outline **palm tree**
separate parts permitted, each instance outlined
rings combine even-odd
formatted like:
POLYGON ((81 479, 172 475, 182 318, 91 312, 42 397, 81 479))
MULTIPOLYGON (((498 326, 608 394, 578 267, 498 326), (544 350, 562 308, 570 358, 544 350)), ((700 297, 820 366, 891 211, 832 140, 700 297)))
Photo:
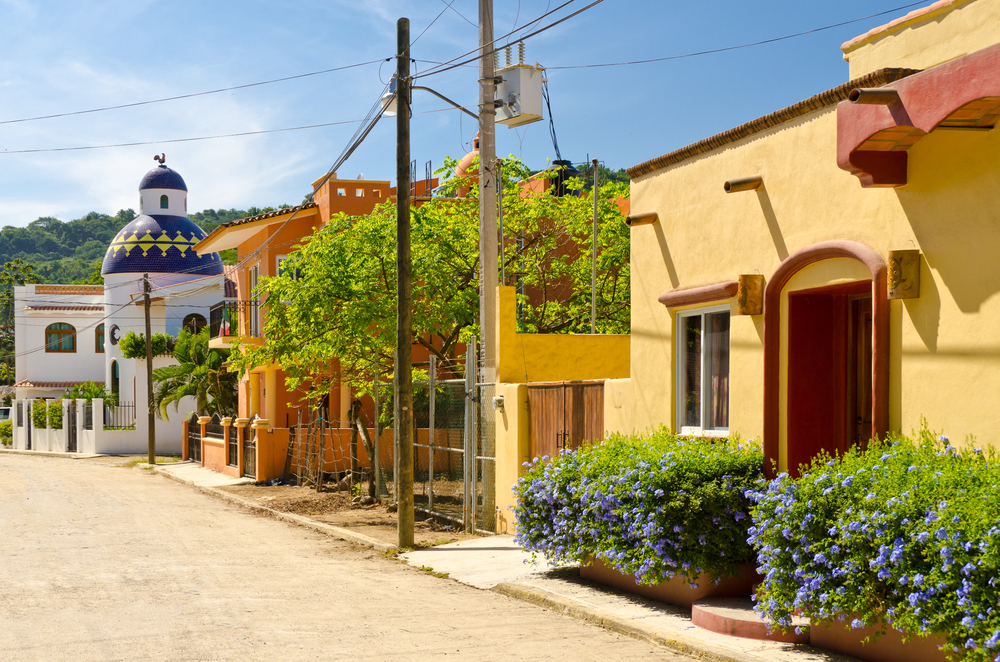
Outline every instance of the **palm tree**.
POLYGON ((167 407, 172 403, 176 412, 183 397, 195 396, 199 416, 217 413, 223 416, 235 413, 237 398, 237 374, 226 372, 223 366, 229 351, 208 348, 209 331, 207 327, 195 335, 186 329, 178 336, 173 352, 177 364, 159 368, 153 371, 154 390, 153 399, 157 415, 168 420, 167 407))

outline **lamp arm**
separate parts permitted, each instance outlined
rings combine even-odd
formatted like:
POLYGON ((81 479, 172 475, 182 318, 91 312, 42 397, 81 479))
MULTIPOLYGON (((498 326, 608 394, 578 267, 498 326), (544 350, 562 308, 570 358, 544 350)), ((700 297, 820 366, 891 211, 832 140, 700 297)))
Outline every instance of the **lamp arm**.
POLYGON ((430 93, 453 106, 455 108, 460 110, 478 121, 479 117, 456 102, 448 98, 429 88, 420 86, 411 86, 411 90, 422 90, 430 93))

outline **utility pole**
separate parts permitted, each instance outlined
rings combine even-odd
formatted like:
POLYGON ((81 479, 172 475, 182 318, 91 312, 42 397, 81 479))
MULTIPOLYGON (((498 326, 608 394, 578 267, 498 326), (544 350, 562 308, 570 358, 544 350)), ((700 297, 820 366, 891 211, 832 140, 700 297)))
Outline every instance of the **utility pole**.
POLYGON ((480 148, 479 164, 480 274, 481 371, 483 383, 495 383, 496 353, 496 303, 498 254, 497 243, 497 191, 495 143, 495 77, 493 47, 493 0, 479 0, 480 86, 479 120, 480 148))
POLYGON ((599 177, 598 168, 599 162, 596 158, 592 160, 593 172, 593 219, 592 242, 592 285, 591 302, 592 306, 591 315, 591 334, 596 334, 596 291, 597 269, 597 247, 598 225, 598 194, 599 177))
POLYGON ((155 429, 152 372, 151 312, 150 284, 147 272, 143 277, 145 325, 146 365, 147 406, 148 444, 148 463, 151 465, 155 464, 155 429))
POLYGON ((396 466, 398 547, 410 549, 414 545, 413 440, 412 333, 410 219, 410 91, 411 83, 409 71, 410 53, 409 20, 401 17, 397 23, 397 202, 397 321, 396 362, 394 372, 395 389, 394 408, 394 422, 396 446, 396 466))

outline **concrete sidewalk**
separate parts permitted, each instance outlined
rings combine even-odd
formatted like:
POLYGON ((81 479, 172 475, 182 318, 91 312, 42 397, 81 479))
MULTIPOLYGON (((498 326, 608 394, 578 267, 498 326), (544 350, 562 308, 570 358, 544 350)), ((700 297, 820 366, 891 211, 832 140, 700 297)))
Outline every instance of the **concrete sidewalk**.
POLYGON ((554 568, 546 563, 532 564, 529 555, 514 543, 512 535, 499 535, 411 551, 399 556, 412 565, 442 573, 464 584, 501 593, 569 615, 619 633, 640 638, 694 657, 729 662, 858 662, 853 658, 806 646, 732 637, 707 631, 692 624, 689 611, 619 591, 581 579, 577 567, 554 568))
POLYGON ((144 468, 152 468, 156 471, 183 482, 199 487, 219 487, 248 484, 252 484, 256 481, 251 478, 234 478, 206 468, 197 463, 190 461, 152 465, 141 463, 136 466, 144 468))

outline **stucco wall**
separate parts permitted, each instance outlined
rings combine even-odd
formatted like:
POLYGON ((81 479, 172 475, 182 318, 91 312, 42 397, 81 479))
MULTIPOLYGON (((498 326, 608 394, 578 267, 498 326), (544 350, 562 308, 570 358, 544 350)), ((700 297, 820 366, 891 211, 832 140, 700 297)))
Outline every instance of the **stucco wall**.
POLYGON ((844 59, 849 62, 850 78, 856 78, 884 67, 896 67, 926 69, 997 43, 997 26, 1000 21, 1000 0, 952 0, 948 2, 938 2, 925 8, 916 10, 911 18, 890 24, 886 29, 844 44, 844 59))
MULTIPOLYGON (((624 432, 662 424, 674 426, 673 314, 656 300, 660 293, 733 280, 740 274, 771 275, 788 254, 825 240, 844 239, 862 242, 886 258, 889 250, 918 248, 922 251, 921 298, 890 303, 890 428, 908 431, 918 425, 921 414, 956 440, 973 433, 980 441, 1000 446, 1000 411, 994 403, 1000 380, 1000 300, 995 296, 1000 290, 1000 212, 997 205, 1000 175, 994 156, 1000 148, 1000 132, 937 131, 927 136, 909 151, 909 184, 897 189, 862 189, 857 179, 836 167, 836 107, 829 107, 701 156, 632 180, 633 213, 658 211, 660 223, 632 228, 632 299, 631 380, 612 383, 605 402, 606 427, 624 432), (764 190, 726 195, 722 186, 726 179, 762 174, 764 190)), ((762 433, 762 316, 733 316, 731 334, 731 429, 748 438, 762 433)), ((849 263, 817 265, 818 272, 799 276, 815 284, 858 278, 862 274, 849 263)))

